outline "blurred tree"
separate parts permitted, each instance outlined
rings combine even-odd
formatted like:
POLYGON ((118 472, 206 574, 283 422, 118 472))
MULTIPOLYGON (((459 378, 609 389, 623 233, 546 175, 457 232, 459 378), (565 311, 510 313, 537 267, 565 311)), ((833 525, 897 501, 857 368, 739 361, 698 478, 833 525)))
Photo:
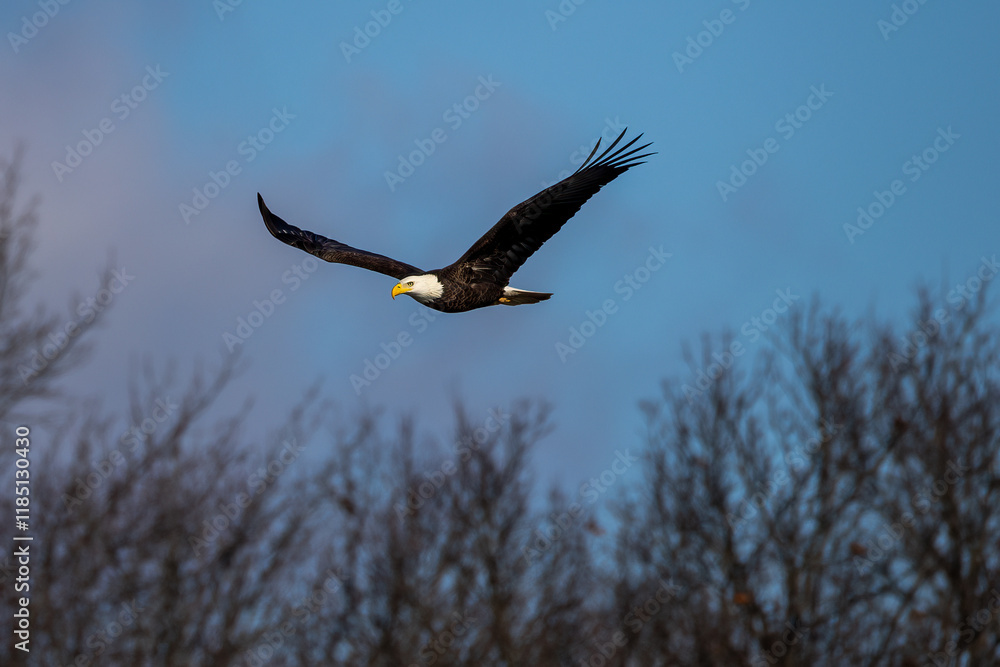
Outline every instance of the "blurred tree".
MULTIPOLYGON (((985 291, 958 306, 922 291, 910 331, 901 336, 894 327, 852 322, 813 303, 805 312, 794 313, 784 336, 776 339, 751 373, 734 365, 693 402, 672 383, 665 383, 663 401, 644 403, 650 430, 645 482, 618 511, 622 527, 615 551, 620 611, 666 571, 685 585, 676 600, 625 651, 640 664, 859 665, 1000 665, 1000 338, 988 315, 985 291)), ((705 340, 700 367, 713 363, 711 341, 705 340)), ((723 338, 713 349, 728 349, 730 340, 723 338)))
MULTIPOLYGON (((0 662, 45 665, 574 665, 1000 665, 1000 339, 984 296, 941 305, 921 291, 913 327, 902 336, 891 326, 851 321, 814 303, 791 315, 786 330, 757 357, 731 364, 697 397, 666 381, 662 398, 642 403, 649 432, 632 486, 605 504, 613 521, 556 492, 540 504, 530 474, 530 451, 552 429, 546 405, 527 401, 477 416, 458 404, 452 437, 417 437, 417 426, 406 419, 394 426, 378 411, 344 419, 311 388, 279 428, 250 440, 242 430, 250 405, 226 415, 215 404, 237 370, 235 360, 212 372, 196 371, 186 387, 151 361, 134 373, 129 407, 118 415, 90 402, 62 403, 56 438, 32 464, 31 653, 0 642, 0 662)), ((0 419, 22 402, 54 396, 56 378, 81 361, 79 335, 27 383, 18 378, 16 367, 63 327, 58 317, 21 309, 34 208, 15 214, 16 162, 6 165, 0 199, 0 368, 0 419)), ((9 557, 1 571, 0 617, 11 619, 18 602, 9 557)), ((731 340, 706 338, 693 366, 708 367, 731 340)), ((0 484, 0 514, 13 517, 12 484, 0 484)), ((11 525, 4 521, 0 539, 11 545, 11 525)))
MULTIPOLYGON (((0 421, 4 421, 15 406, 39 398, 51 398, 57 394, 57 380, 82 362, 88 346, 85 340, 91 327, 107 309, 88 307, 85 300, 75 299, 68 315, 58 316, 39 307, 32 313, 25 312, 25 299, 28 287, 35 274, 27 264, 34 246, 34 231, 37 225, 37 198, 24 203, 19 198, 22 153, 19 148, 9 160, 0 159, 0 421)), ((112 280, 112 269, 109 265, 99 277, 99 289, 112 280)), ((5 453, 0 456, 0 463, 7 457, 5 453)))

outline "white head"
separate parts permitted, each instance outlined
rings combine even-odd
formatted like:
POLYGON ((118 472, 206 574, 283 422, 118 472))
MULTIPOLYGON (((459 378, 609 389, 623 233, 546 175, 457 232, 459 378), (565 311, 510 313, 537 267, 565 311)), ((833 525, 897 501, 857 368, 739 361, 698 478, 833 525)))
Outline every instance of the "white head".
POLYGON ((398 284, 392 289, 392 297, 401 294, 406 294, 423 303, 434 300, 443 294, 443 285, 434 274, 422 274, 424 275, 409 276, 402 278, 398 284))

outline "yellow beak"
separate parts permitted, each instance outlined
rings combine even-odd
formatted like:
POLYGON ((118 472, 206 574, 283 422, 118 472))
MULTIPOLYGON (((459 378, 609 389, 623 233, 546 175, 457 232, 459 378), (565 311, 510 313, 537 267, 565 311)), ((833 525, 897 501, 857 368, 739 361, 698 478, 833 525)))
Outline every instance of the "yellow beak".
POLYGON ((397 283, 392 290, 391 294, 393 299, 399 294, 403 294, 411 290, 413 288, 406 287, 401 284, 403 283, 397 283))

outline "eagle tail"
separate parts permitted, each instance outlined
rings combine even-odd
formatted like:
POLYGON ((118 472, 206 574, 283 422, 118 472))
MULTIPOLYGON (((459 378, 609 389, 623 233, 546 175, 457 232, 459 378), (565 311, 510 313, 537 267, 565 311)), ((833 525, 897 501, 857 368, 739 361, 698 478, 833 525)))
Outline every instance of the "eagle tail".
POLYGON ((547 293, 523 290, 513 288, 509 287, 505 287, 503 296, 499 300, 500 304, 511 306, 530 304, 537 303, 549 299, 553 293, 547 293))

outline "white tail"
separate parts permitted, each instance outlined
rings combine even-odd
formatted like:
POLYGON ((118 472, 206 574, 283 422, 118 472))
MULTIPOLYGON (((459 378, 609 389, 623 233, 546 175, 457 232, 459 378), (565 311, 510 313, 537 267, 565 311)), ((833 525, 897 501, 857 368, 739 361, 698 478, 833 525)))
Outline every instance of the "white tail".
POLYGON ((504 295, 499 299, 499 303, 505 305, 512 306, 537 303, 549 299, 553 294, 547 293, 523 290, 512 288, 508 286, 504 288, 504 295))

